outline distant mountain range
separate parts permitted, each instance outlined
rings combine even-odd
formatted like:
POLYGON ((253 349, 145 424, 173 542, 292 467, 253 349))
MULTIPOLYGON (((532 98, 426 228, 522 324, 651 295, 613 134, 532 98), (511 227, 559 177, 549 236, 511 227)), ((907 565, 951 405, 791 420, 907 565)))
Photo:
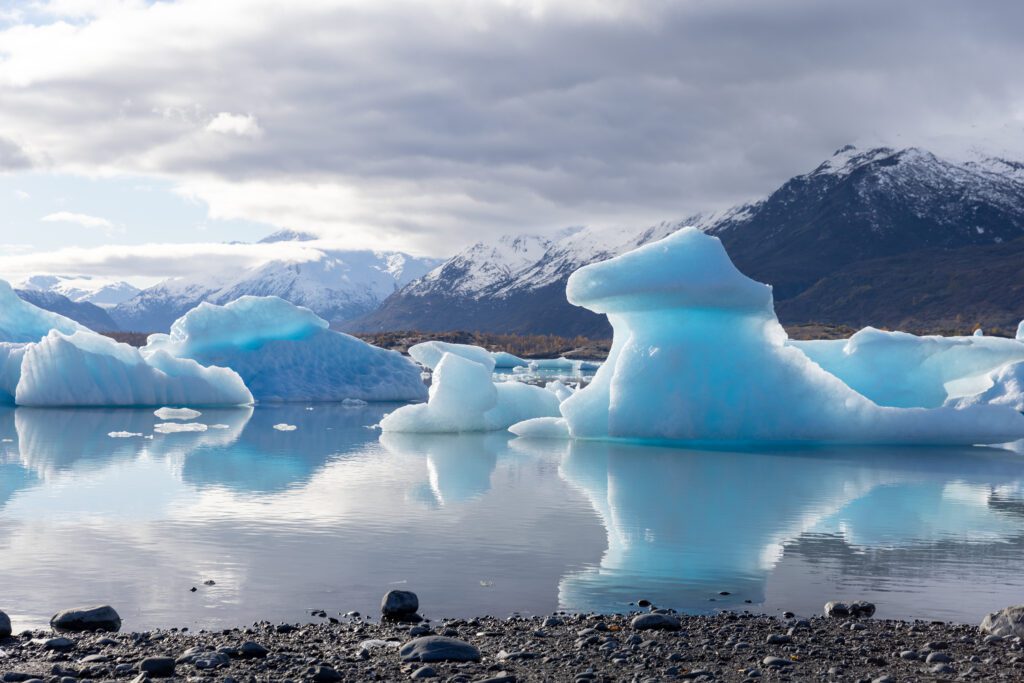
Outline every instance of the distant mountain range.
MULTIPOLYGON (((602 337, 611 333, 605 318, 567 304, 564 284, 571 273, 583 265, 610 258, 691 224, 721 238, 741 271, 773 286, 781 321, 920 328, 969 326, 974 323, 1011 328, 1024 316, 1024 164, 994 157, 954 163, 917 148, 860 150, 848 145, 807 174, 796 176, 761 201, 642 228, 570 228, 553 235, 518 234, 472 245, 444 262, 393 252, 323 250, 321 259, 299 263, 278 259, 250 269, 168 280, 140 292, 126 284, 72 277, 36 276, 19 285, 24 296, 99 330, 108 324, 125 331, 165 331, 176 318, 202 301, 225 303, 245 294, 276 295, 310 308, 344 330, 374 332, 395 330, 507 332, 602 337)), ((263 243, 312 241, 314 235, 283 230, 264 239, 263 243)))
POLYGON ((606 336, 610 330, 605 319, 567 304, 563 292, 567 276, 580 266, 615 255, 664 236, 684 225, 694 225, 721 238, 737 266, 751 277, 773 285, 780 316, 785 323, 820 322, 855 325, 949 327, 978 323, 1014 328, 1024 312, 1024 164, 993 158, 957 164, 916 148, 859 150, 848 145, 809 173, 792 178, 762 201, 640 229, 576 229, 549 238, 521 235, 473 245, 384 301, 380 308, 347 324, 348 329, 367 331, 406 329, 437 331, 454 329, 570 335, 606 336))

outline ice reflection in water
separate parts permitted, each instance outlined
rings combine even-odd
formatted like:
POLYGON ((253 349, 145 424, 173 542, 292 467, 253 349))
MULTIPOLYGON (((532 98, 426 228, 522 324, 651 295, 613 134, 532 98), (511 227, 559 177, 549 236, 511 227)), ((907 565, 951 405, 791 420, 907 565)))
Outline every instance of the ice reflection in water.
POLYGON ((198 421, 223 427, 202 432, 114 439, 107 432, 154 433, 152 411, 15 409, 0 411, 0 573, 4 578, 5 608, 21 627, 41 625, 56 609, 77 603, 112 602, 132 629, 161 625, 221 626, 243 624, 258 618, 308 620, 308 609, 373 612, 382 592, 397 585, 415 588, 432 615, 625 609, 640 596, 693 612, 730 607, 811 612, 831 597, 875 597, 882 615, 977 619, 984 610, 1019 601, 1018 567, 1024 556, 1024 503, 1021 455, 995 449, 814 450, 762 453, 701 452, 605 443, 528 441, 505 435, 381 435, 372 427, 391 406, 345 407, 320 405, 205 411, 198 421), (293 433, 272 429, 281 422, 298 425, 293 433))

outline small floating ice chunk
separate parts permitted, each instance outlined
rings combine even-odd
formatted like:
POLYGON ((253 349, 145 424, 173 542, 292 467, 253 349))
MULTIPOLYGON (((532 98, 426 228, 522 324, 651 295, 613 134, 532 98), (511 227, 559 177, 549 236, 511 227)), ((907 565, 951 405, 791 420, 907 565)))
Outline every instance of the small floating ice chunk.
POLYGON ((545 384, 545 389, 555 394, 559 401, 559 402, 563 401, 572 396, 575 390, 558 380, 554 380, 545 384))
POLYGON ((288 432, 297 430, 297 426, 285 423, 274 424, 273 429, 284 432, 288 432))
POLYGON ((984 335, 983 329, 979 327, 980 328, 976 329, 973 333, 973 336, 978 337, 983 337, 984 335))
POLYGON ((154 431, 158 433, 165 434, 189 432, 205 432, 209 428, 206 424, 191 422, 181 423, 172 423, 159 423, 153 426, 154 431))
POLYGON ((506 382, 496 385, 492 380, 492 369, 456 354, 445 353, 435 369, 428 403, 405 406, 384 417, 380 424, 382 431, 436 433, 480 432, 504 429, 516 422, 536 417, 558 416, 558 399, 553 393, 539 387, 513 382, 506 382))
POLYGON ((567 439, 570 435, 567 421, 563 418, 542 417, 528 420, 512 425, 509 431, 520 437, 539 439, 567 439))
POLYGON ((223 424, 211 424, 213 425, 208 425, 208 428, 211 429, 222 430, 229 429, 231 425, 223 424))
POLYGON ((113 431, 108 433, 108 437, 113 438, 123 438, 142 437, 143 434, 134 432, 122 431, 113 431))
POLYGON ((490 352, 495 361, 495 367, 505 369, 519 367, 524 367, 530 365, 527 361, 519 357, 507 352, 490 352))
POLYGON ((153 413, 158 419, 165 420, 177 420, 186 421, 196 419, 203 414, 199 411, 187 408, 180 408, 162 407, 153 413))

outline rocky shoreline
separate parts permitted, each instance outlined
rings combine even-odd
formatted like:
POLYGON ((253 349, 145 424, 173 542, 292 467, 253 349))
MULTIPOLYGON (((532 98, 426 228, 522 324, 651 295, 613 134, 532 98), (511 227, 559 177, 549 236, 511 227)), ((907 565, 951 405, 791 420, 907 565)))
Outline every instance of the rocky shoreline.
MULTIPOLYGON (((418 602, 410 592, 384 596, 381 621, 372 621, 354 613, 336 617, 315 611, 316 624, 255 623, 248 627, 209 632, 175 628, 134 633, 91 630, 89 610, 68 611, 54 617, 54 631, 26 631, 6 636, 0 630, 0 679, 3 683, 164 680, 205 682, 350 681, 438 680, 452 683, 532 681, 638 681, 709 680, 734 681, 833 680, 869 682, 935 680, 1024 681, 1024 643, 1015 633, 1023 614, 1018 607, 988 617, 982 627, 937 622, 873 620, 874 607, 866 603, 829 603, 823 616, 802 617, 788 613, 782 617, 730 612, 706 616, 685 616, 639 602, 638 611, 628 615, 580 615, 560 613, 546 617, 447 619, 433 622, 416 614, 418 602)), ((94 609, 107 626, 118 625, 106 607, 94 609)))

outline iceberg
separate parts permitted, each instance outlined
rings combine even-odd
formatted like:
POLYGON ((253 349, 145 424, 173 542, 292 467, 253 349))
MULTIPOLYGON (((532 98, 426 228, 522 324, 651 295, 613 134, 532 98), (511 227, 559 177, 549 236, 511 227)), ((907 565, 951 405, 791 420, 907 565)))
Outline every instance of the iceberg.
POLYGON ((551 419, 515 424, 510 430, 521 436, 550 436, 564 428, 565 435, 578 438, 620 439, 688 445, 804 442, 874 444, 959 444, 1004 443, 1024 437, 1024 416, 1007 406, 989 405, 904 408, 879 406, 810 359, 800 348, 786 343, 788 337, 775 316, 771 288, 744 276, 734 266, 717 238, 686 227, 670 236, 604 262, 585 266, 570 276, 566 291, 570 302, 607 315, 615 333, 608 359, 597 372, 592 383, 559 405, 563 424, 551 419))
POLYGON ((951 397, 983 391, 992 384, 987 375, 1005 364, 1024 361, 1024 343, 1010 339, 980 336, 943 337, 939 336, 917 336, 903 332, 887 332, 868 327, 857 332, 847 340, 791 341, 787 343, 802 351, 816 363, 858 392, 880 405, 899 407, 940 407, 951 397))
POLYGON ((519 367, 525 367, 529 365, 528 361, 507 352, 490 352, 495 362, 495 368, 508 369, 519 367))
POLYGON ((17 343, 37 342, 54 329, 67 334, 88 330, 84 326, 58 314, 37 307, 21 299, 7 281, 0 280, 0 342, 17 343))
POLYGON ((28 345, 24 351, 13 402, 21 406, 49 407, 62 406, 160 406, 170 404, 186 404, 209 406, 240 405, 252 403, 252 397, 242 380, 234 371, 220 367, 204 367, 192 360, 173 358, 162 352, 145 357, 139 350, 95 333, 81 331, 68 335, 54 329, 38 343, 28 345))
POLYGON ((963 397, 950 401, 954 406, 963 407, 981 404, 1003 405, 1008 406, 1020 412, 1024 412, 1024 362, 1019 362, 1006 365, 990 373, 987 377, 989 385, 986 390, 978 394, 963 397))
POLYGON ((328 323, 306 308, 293 305, 279 298, 244 296, 224 306, 203 303, 177 320, 168 334, 151 335, 141 353, 149 360, 160 355, 180 359, 191 359, 201 364, 228 367, 239 374, 258 401, 340 401, 347 398, 369 401, 421 401, 426 399, 427 391, 416 365, 396 352, 377 348, 351 336, 330 330, 328 323))
POLYGON ((450 343, 438 341, 428 341, 409 347, 409 353, 412 358, 425 367, 435 369, 445 354, 452 354, 480 364, 488 368, 488 371, 493 371, 496 365, 496 357, 481 347, 471 345, 450 343))
POLYGON ((559 402, 555 393, 540 387, 514 382, 495 384, 492 379, 492 368, 468 359, 464 356, 445 352, 436 365, 427 403, 403 406, 382 419, 380 425, 384 432, 452 433, 461 432, 481 432, 505 429, 515 423, 537 417, 557 416, 559 402))

